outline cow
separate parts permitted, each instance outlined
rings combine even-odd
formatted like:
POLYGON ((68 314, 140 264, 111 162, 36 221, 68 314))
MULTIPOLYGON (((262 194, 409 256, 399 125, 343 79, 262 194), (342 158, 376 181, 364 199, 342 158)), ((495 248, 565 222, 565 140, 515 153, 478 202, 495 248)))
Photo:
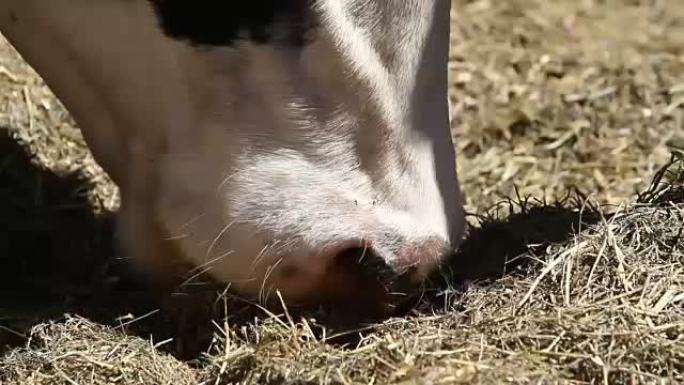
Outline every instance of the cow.
POLYGON ((0 5, 0 31, 47 84, 74 117, 94 157, 121 190, 117 235, 133 267, 161 287, 175 287, 202 273, 239 294, 269 303, 277 292, 287 303, 300 304, 333 301, 387 300, 389 293, 413 291, 459 245, 465 225, 450 126, 447 81, 451 0, 204 0, 1 0, 0 5))

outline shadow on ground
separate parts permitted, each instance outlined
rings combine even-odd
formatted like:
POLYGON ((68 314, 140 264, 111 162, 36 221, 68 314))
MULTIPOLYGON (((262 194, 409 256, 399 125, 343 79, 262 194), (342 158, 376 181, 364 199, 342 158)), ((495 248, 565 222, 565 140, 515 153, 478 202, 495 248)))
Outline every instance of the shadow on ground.
POLYGON ((167 347, 185 357, 195 356, 208 345, 211 332, 206 327, 203 331, 190 330, 201 323, 180 318, 175 314, 159 313, 160 303, 150 292, 130 278, 120 260, 114 259, 113 224, 111 215, 96 216, 87 199, 88 182, 77 174, 60 176, 33 163, 30 155, 10 134, 11 130, 0 128, 0 351, 25 343, 27 331, 36 323, 59 319, 66 313, 78 314, 103 324, 125 328, 129 332, 146 337, 154 331, 155 340, 169 338, 182 330, 183 337, 167 347), (144 321, 132 322, 138 317, 143 317, 144 321), (192 341, 192 346, 182 345, 186 341, 192 341))
POLYGON ((61 315, 65 311, 78 310, 78 303, 111 283, 106 271, 112 254, 112 233, 111 220, 106 217, 96 217, 90 207, 84 192, 88 184, 77 175, 59 176, 34 164, 26 151, 10 134, 10 130, 2 128, 0 132, 0 322, 4 327, 0 332, 0 346, 21 342, 23 328, 44 319, 61 315))
POLYGON ((581 193, 577 192, 553 203, 538 202, 528 198, 520 198, 516 200, 508 200, 499 204, 487 214, 479 217, 479 224, 470 231, 459 251, 447 264, 445 270, 449 272, 449 278, 452 282, 467 279, 486 279, 499 278, 514 271, 520 264, 525 262, 521 255, 555 244, 564 243, 574 235, 601 219, 600 211, 595 205, 589 204, 581 193), (500 215, 502 207, 508 214, 500 215))
POLYGON ((21 335, 22 324, 35 322, 45 317, 49 317, 73 306, 73 299, 85 295, 83 288, 93 288, 104 285, 106 281, 102 268, 111 252, 111 227, 108 218, 95 218, 83 192, 86 183, 75 175, 60 177, 35 165, 26 152, 11 136, 9 129, 1 128, 0 135, 0 320, 7 329, 0 330, 0 345, 15 342, 21 335))
MULTIPOLYGON (((126 332, 159 341, 173 338, 173 342, 165 345, 163 349, 182 359, 193 359, 206 350, 215 331, 210 319, 223 313, 225 302, 218 301, 215 290, 210 294, 179 295, 164 305, 145 288, 128 278, 123 263, 114 258, 112 219, 108 216, 96 216, 86 198, 88 182, 77 175, 59 176, 34 164, 25 149, 4 129, 0 129, 0 350, 23 344, 28 330, 36 323, 62 318, 65 313, 77 314, 103 324, 123 328, 126 332)), ((481 219, 479 226, 471 230, 459 253, 450 259, 441 273, 432 277, 430 288, 417 300, 408 301, 398 309, 398 315, 404 315, 412 311, 435 311, 442 303, 440 294, 446 287, 459 287, 460 282, 469 279, 494 279, 515 270, 515 257, 533 248, 564 241, 577 231, 580 223, 587 224, 599 219, 594 209, 580 211, 580 200, 567 200, 554 205, 521 203, 509 203, 514 214, 498 220, 491 216, 481 219)), ((237 322, 253 322, 255 315, 264 313, 250 305, 231 300, 230 313, 240 314, 237 322)), ((353 342, 354 338, 339 338, 340 343, 353 342)))
POLYGON ((414 301, 411 309, 401 309, 405 311, 434 312, 444 308, 445 304, 444 292, 457 293, 463 289, 463 284, 468 281, 492 282, 505 276, 512 275, 523 268, 532 260, 529 256, 540 255, 546 247, 555 244, 563 244, 587 227, 600 221, 602 217, 601 211, 594 205, 589 204, 587 200, 578 190, 553 203, 542 202, 529 198, 508 199, 503 201, 482 215, 471 215, 477 224, 471 226, 458 252, 447 260, 439 271, 431 276, 426 290, 418 301, 414 301))

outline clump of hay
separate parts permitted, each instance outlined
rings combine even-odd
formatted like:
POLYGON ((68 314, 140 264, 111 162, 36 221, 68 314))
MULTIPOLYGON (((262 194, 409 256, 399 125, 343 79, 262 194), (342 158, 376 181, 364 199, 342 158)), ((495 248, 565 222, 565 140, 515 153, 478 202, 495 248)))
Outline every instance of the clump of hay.
MULTIPOLYGON (((593 219, 597 222, 562 243, 556 239, 534 244, 508 262, 507 273, 500 279, 467 282, 461 290, 446 289, 420 303, 408 316, 395 318, 363 329, 340 333, 359 337, 354 343, 340 344, 341 336, 322 328, 313 318, 266 314, 248 323, 232 324, 230 319, 215 324, 217 333, 208 351, 194 368, 158 352, 154 344, 77 318, 69 318, 62 324, 37 325, 26 348, 16 350, 0 360, 0 378, 3 384, 88 384, 133 383, 271 384, 278 383, 316 384, 389 383, 414 384, 460 383, 464 384, 539 383, 682 383, 684 374, 684 200, 664 200, 664 193, 643 194, 640 202, 593 219)), ((677 191, 681 188, 683 159, 676 157, 673 163, 658 174, 650 191, 677 191)), ((474 229, 469 239, 479 242, 458 258, 494 258, 501 248, 487 248, 498 240, 476 236, 481 229, 474 229)), ((521 214, 520 210, 497 225, 519 227, 520 220, 505 222, 521 214)), ((529 206, 526 212, 537 213, 529 206)))
POLYGON ((121 333, 79 317, 68 316, 64 322, 41 324, 33 328, 29 342, 26 348, 15 351, 0 359, 0 384, 60 385, 93 384, 171 384, 178 385, 198 383, 197 375, 185 364, 165 354, 159 353, 153 344, 139 338, 129 337, 121 333))
MULTIPOLYGON (((619 208, 567 242, 531 248, 517 258, 516 268, 501 279, 491 282, 470 283, 464 292, 443 291, 444 308, 425 307, 417 309, 414 315, 390 320, 362 334, 361 342, 346 349, 332 346, 312 332, 310 321, 272 318, 257 326, 236 330, 228 327, 208 358, 211 375, 227 384, 237 380, 246 383, 465 383, 682 383, 684 377, 684 202, 655 200, 619 208)), ((681 158, 658 175, 670 174, 674 180, 681 180, 681 158)), ((480 258, 497 257, 486 254, 487 244, 498 240, 489 238, 480 244, 480 258)), ((664 186, 659 176, 653 184, 672 192, 678 188, 673 185, 664 186)))
POLYGON ((658 171, 654 177, 650 187, 644 192, 639 195, 637 202, 651 204, 663 204, 668 205, 672 202, 684 202, 684 153, 678 151, 674 151, 670 163, 665 167, 658 171))

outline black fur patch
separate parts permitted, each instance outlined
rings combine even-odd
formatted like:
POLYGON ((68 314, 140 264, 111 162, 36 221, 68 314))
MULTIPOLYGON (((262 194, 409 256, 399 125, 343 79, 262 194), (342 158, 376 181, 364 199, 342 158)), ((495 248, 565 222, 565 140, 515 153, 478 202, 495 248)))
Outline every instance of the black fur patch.
POLYGON ((276 40, 295 45, 302 45, 306 43, 306 32, 313 27, 312 6, 316 0, 149 0, 153 5, 165 34, 175 39, 186 40, 195 45, 222 46, 231 46, 239 39, 245 38, 261 44, 276 40))

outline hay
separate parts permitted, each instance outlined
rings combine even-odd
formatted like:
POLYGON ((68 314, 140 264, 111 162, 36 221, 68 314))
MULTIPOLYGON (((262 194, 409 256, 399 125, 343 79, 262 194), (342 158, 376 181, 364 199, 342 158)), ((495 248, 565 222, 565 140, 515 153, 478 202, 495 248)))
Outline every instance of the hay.
POLYGON ((460 180, 463 186, 468 209, 475 212, 515 193, 516 185, 522 194, 551 200, 576 186, 602 203, 618 204, 635 196, 648 185, 648 179, 668 158, 670 151, 684 145, 682 105, 684 94, 684 5, 678 1, 581 0, 548 2, 544 0, 470 1, 455 1, 452 14, 452 45, 450 63, 452 114, 460 180))
POLYGON ((138 338, 132 338, 79 317, 68 316, 63 323, 42 324, 33 328, 28 346, 24 349, 17 350, 0 359, 0 383, 5 384, 57 385, 94 384, 126 384, 193 385, 199 383, 196 374, 186 365, 165 354, 159 353, 151 343, 138 338))
MULTIPOLYGON (((327 384, 475 384, 581 384, 684 383, 684 163, 678 154, 662 173, 657 170, 684 141, 684 2, 672 1, 610 0, 509 0, 454 0, 450 85, 460 178, 473 227, 464 246, 409 314, 352 333, 326 328, 319 312, 273 316, 257 308, 247 317, 237 317, 245 303, 224 299, 231 317, 189 317, 179 320, 126 285, 108 269, 112 253, 110 224, 97 215, 117 208, 117 190, 95 164, 72 120, 35 74, 4 44, 0 44, 0 125, 12 134, 0 156, 0 251, 9 249, 12 255, 0 255, 0 384, 273 384, 278 383, 327 384), (576 186, 587 195, 553 204, 576 186), (65 312, 84 315, 55 321, 65 312), (130 313, 124 326, 119 317, 130 313)), ((225 305, 211 302, 208 309, 225 305)))
MULTIPOLYGON (((394 318, 364 330, 347 332, 361 336, 358 343, 342 345, 310 317, 270 316, 264 313, 247 324, 216 323, 216 335, 211 347, 195 369, 155 351, 154 344, 74 317, 62 323, 35 326, 26 348, 16 350, 0 360, 0 379, 2 384, 129 384, 203 383, 208 384, 264 384, 287 383, 307 384, 398 383, 404 384, 597 383, 613 384, 650 383, 682 383, 684 374, 684 201, 664 201, 659 198, 620 209, 562 243, 547 242, 544 247, 535 246, 515 258, 515 265, 498 281, 470 281, 460 290, 446 290, 422 302, 409 316, 394 318)), ((462 255, 456 258, 489 258, 486 238, 478 237, 479 229, 473 229, 468 242, 477 239, 480 243, 467 248, 475 255, 462 255)), ((682 159, 678 158, 662 174, 681 180, 682 159)), ((657 177, 653 188, 673 190, 684 186, 667 184, 657 177)), ((526 211, 543 224, 546 218, 529 206, 526 211)), ((501 217, 497 226, 520 226, 501 217)), ((493 225, 491 217, 484 227, 493 225)))
MULTIPOLYGON (((445 306, 440 309, 425 306, 416 310, 413 316, 390 320, 364 335, 360 343, 345 350, 331 346, 315 337, 306 320, 296 325, 273 319, 247 330, 227 329, 209 361, 216 377, 221 371, 226 384, 238 379, 247 383, 387 383, 426 384, 444 383, 483 384, 518 383, 682 383, 684 375, 684 200, 665 204, 655 201, 622 208, 562 244, 549 244, 538 253, 530 252, 517 256, 517 267, 500 280, 469 284, 463 292, 443 292, 445 306), (240 351, 245 356, 235 360, 230 353, 240 351)), ((481 239, 478 257, 486 258, 487 239, 481 239)))

